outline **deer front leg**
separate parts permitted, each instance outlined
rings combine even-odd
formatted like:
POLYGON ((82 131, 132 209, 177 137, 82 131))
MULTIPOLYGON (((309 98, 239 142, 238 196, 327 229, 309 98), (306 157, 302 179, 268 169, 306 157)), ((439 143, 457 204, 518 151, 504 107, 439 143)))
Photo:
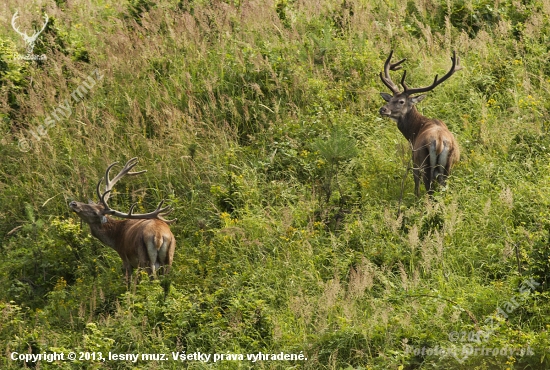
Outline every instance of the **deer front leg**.
POLYGON ((130 262, 126 259, 124 260, 123 261, 123 267, 125 276, 125 280, 128 287, 129 286, 131 277, 133 272, 133 268, 130 262))

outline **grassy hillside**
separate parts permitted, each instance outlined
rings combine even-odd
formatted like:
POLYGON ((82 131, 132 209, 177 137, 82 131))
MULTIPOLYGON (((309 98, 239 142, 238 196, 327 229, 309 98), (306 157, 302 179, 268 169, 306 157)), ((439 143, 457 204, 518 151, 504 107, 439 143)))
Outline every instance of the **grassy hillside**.
POLYGON ((475 0, 426 1, 352 0, 203 1, 197 0, 8 1, 1 5, 0 54, 0 279, 0 368, 13 369, 36 364, 12 359, 12 354, 93 353, 167 354, 167 361, 78 359, 39 363, 39 369, 213 369, 550 369, 548 350, 550 339, 550 200, 549 69, 550 7, 547 1, 475 0), (136 157, 146 174, 120 182, 109 203, 124 212, 136 201, 140 212, 151 211, 162 198, 174 207, 178 222, 171 228, 178 242, 167 295, 160 282, 143 278, 127 290, 118 254, 95 239, 66 204, 72 200, 96 200, 95 185, 110 163, 136 157), (449 69, 453 49, 465 67, 436 89, 418 106, 423 115, 442 119, 458 139, 462 155, 446 187, 432 198, 414 196, 409 147, 393 121, 379 117, 380 91, 387 90, 377 77, 391 48, 398 58, 406 58, 407 80, 410 86, 424 86, 449 69), (9 24, 16 9, 21 32, 40 28, 44 11, 50 18, 33 51, 47 60, 27 61, 16 58, 25 54, 25 43, 9 24), (172 359, 177 354, 211 354, 210 361, 172 359), (246 359, 247 354, 295 354, 295 358, 246 359))

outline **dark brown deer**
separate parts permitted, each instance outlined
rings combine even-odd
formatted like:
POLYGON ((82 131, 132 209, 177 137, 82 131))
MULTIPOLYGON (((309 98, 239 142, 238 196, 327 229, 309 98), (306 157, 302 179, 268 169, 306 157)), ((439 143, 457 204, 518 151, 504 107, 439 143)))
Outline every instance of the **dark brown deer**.
POLYGON ((132 214, 136 204, 131 205, 128 213, 124 213, 111 209, 107 202, 114 186, 122 177, 137 175, 147 171, 129 172, 137 163, 137 158, 132 158, 127 162, 122 170, 110 181, 109 172, 118 162, 112 163, 107 169, 105 175, 105 191, 101 195, 100 188, 103 178, 97 184, 96 190, 99 200, 98 204, 91 201, 88 204, 74 201, 69 204, 70 209, 76 213, 82 220, 90 226, 92 235, 117 252, 122 259, 127 283, 134 268, 142 267, 146 269, 150 277, 154 277, 157 271, 161 273, 168 273, 172 263, 176 244, 175 239, 168 225, 176 220, 166 220, 162 218, 173 210, 169 206, 162 207, 164 200, 160 202, 155 211, 144 214, 132 214), (115 220, 109 215, 125 218, 125 220, 115 220))
POLYGON ((419 197, 419 187, 421 178, 429 195, 433 193, 433 182, 436 181, 444 187, 452 166, 459 158, 459 147, 453 135, 442 121, 426 117, 419 113, 414 104, 423 100, 427 95, 412 95, 430 91, 453 75, 457 71, 461 69, 460 60, 453 51, 451 68, 440 80, 436 74, 434 81, 430 86, 419 88, 408 88, 405 82, 406 70, 403 74, 401 82, 404 92, 400 92, 398 86, 390 79, 389 70, 398 70, 406 59, 401 60, 395 63, 391 63, 393 52, 392 50, 384 65, 384 71, 380 73, 381 80, 391 91, 393 95, 381 93, 382 98, 387 102, 379 111, 382 116, 388 117, 397 122, 397 127, 410 143, 412 149, 413 169, 416 196, 419 197))

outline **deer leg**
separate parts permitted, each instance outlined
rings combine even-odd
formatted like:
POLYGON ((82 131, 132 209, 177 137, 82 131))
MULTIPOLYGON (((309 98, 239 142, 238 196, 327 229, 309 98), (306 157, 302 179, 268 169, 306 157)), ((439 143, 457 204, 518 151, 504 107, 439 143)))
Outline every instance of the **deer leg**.
POLYGON ((174 237, 170 237, 170 243, 167 255, 167 260, 164 267, 165 267, 165 274, 168 274, 170 271, 174 256, 174 252, 176 247, 176 242, 174 237))
POLYGON ((448 174, 448 161, 450 152, 449 151, 448 143, 445 140, 443 143, 443 150, 439 155, 437 160, 437 164, 436 179, 440 185, 444 186, 446 182, 446 178, 448 174))
POLYGON ((433 193, 432 184, 436 177, 437 171, 436 169, 437 165, 437 152, 436 143, 434 139, 430 144, 428 148, 428 160, 429 158, 428 172, 424 181, 428 194, 432 195, 433 193))
POLYGON ((158 240, 157 236, 154 236, 145 241, 148 258, 148 272, 150 279, 154 278, 156 274, 156 270, 159 264, 158 261, 159 254, 158 251, 157 246, 159 246, 159 250, 162 240, 158 240))
POLYGON ((156 264, 157 269, 159 269, 159 274, 165 275, 167 269, 167 265, 169 261, 169 249, 172 241, 163 236, 162 241, 162 242, 158 250, 158 256, 156 264))
POLYGON ((415 166, 413 169, 413 174, 415 186, 415 195, 418 199, 419 196, 420 180, 421 173, 420 175, 421 170, 422 169, 418 168, 415 166))
POLYGON ((427 192, 430 196, 432 195, 434 191, 432 185, 431 172, 433 171, 432 168, 428 168, 428 170, 423 172, 422 175, 423 181, 427 192), (426 173, 427 172, 431 173, 430 174, 430 175, 426 173))
POLYGON ((125 275, 125 279, 127 286, 129 286, 130 280, 132 275, 133 269, 129 261, 127 260, 123 260, 123 267, 125 275))

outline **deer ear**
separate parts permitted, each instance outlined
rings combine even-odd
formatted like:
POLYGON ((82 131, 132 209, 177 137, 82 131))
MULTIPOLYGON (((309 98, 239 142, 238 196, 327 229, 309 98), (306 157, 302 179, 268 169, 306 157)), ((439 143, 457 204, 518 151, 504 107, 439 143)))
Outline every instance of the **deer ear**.
POLYGON ((421 101, 425 98, 426 98, 427 95, 425 94, 421 95, 412 97, 410 97, 411 102, 414 104, 415 104, 421 101))
POLYGON ((381 92, 380 94, 383 99, 387 102, 391 101, 392 95, 385 93, 381 92))
POLYGON ((107 223, 108 221, 107 217, 105 215, 102 211, 96 209, 95 214, 100 217, 101 224, 107 223))
POLYGON ((96 203, 94 202, 93 202, 90 198, 88 201, 88 204, 93 205, 96 203))

